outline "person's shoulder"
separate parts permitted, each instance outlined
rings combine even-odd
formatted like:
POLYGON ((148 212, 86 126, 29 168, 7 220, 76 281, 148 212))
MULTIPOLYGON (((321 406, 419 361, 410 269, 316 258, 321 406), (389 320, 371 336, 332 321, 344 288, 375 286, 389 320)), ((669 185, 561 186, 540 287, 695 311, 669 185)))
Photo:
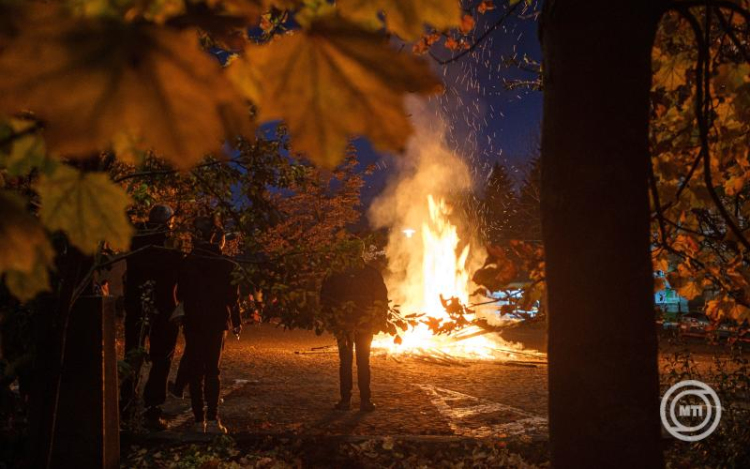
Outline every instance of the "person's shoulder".
POLYGON ((379 269, 376 268, 368 264, 365 264, 361 271, 363 275, 365 275, 371 278, 378 278, 382 279, 383 278, 382 274, 379 269))

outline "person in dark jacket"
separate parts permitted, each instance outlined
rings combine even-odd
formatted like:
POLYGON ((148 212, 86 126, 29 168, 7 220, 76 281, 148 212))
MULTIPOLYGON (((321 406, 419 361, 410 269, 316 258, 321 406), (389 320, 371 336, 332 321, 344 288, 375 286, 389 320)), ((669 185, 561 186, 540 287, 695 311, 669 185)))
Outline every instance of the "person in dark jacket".
POLYGON ((378 270, 371 266, 364 264, 330 275, 323 283, 321 290, 321 304, 325 312, 333 318, 332 322, 337 340, 340 362, 339 372, 340 380, 340 401, 334 406, 338 410, 349 410, 353 384, 352 372, 354 355, 356 350, 358 385, 360 396, 360 411, 373 411, 376 405, 371 400, 369 356, 374 333, 382 330, 387 312, 388 294, 383 277, 378 270))
POLYGON ((121 382, 121 408, 125 413, 133 410, 142 359, 135 354, 135 350, 144 346, 148 336, 151 367, 144 391, 144 399, 146 424, 153 429, 162 429, 166 427, 160 406, 166 401, 167 381, 178 335, 178 327, 169 320, 175 306, 173 292, 182 256, 181 252, 165 247, 174 213, 168 205, 156 205, 150 210, 148 222, 140 226, 131 244, 132 255, 126 258, 127 269, 124 295, 125 321, 125 354, 133 372, 121 382), (150 294, 149 301, 143 301, 145 293, 150 294))
POLYGON ((196 222, 196 237, 193 250, 184 260, 177 283, 176 298, 183 303, 184 311, 183 328, 186 341, 185 360, 187 360, 189 388, 192 408, 196 424, 196 430, 200 432, 223 433, 228 432, 218 419, 218 407, 220 392, 220 360, 226 333, 231 324, 235 334, 239 334, 241 327, 238 307, 238 288, 232 285, 232 272, 235 264, 221 254, 225 238, 222 230, 207 218, 198 218, 196 222))

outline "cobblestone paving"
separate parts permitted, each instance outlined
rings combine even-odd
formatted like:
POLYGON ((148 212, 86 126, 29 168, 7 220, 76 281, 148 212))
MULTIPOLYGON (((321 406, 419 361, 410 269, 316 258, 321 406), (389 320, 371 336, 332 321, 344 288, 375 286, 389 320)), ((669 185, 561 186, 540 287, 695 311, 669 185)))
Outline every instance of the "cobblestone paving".
MULTIPOLYGON (((263 433, 291 433, 311 435, 449 435, 479 437, 501 436, 543 439, 546 434, 546 409, 547 405, 546 366, 516 367, 490 363, 469 362, 463 366, 447 366, 408 359, 394 360, 382 354, 374 354, 371 360, 373 398, 379 409, 371 413, 333 411, 332 407, 338 397, 338 359, 333 338, 304 331, 284 331, 267 326, 248 328, 239 342, 230 336, 225 347, 222 371, 222 393, 224 401, 220 410, 223 421, 234 432, 263 433), (316 351, 312 348, 330 346, 316 351)), ((170 424, 175 431, 183 431, 191 421, 188 400, 170 398, 164 409, 177 415, 170 424)), ((356 389, 352 408, 357 409, 356 389)))
MULTIPOLYGON (((219 410, 223 420, 232 433, 268 434, 393 436, 437 435, 478 438, 493 436, 526 441, 544 441, 547 436, 547 366, 521 367, 495 362, 466 362, 459 366, 448 366, 406 358, 397 360, 375 352, 371 358, 373 398, 379 409, 371 413, 333 411, 332 407, 338 397, 338 359, 334 338, 328 335, 319 336, 307 331, 286 331, 267 325, 247 328, 238 342, 231 334, 226 343, 222 367, 222 393, 224 402, 219 410)), ((176 416, 169 424, 175 435, 184 434, 192 420, 188 401, 170 397, 164 409, 176 416)), ((700 344, 692 344, 696 368, 708 369, 718 348, 700 344)), ((669 363, 675 353, 685 346, 663 343, 660 358, 663 379, 670 369, 669 363)), ((358 409, 356 389, 352 409, 358 409)), ((179 347, 173 369, 182 351, 179 347)))

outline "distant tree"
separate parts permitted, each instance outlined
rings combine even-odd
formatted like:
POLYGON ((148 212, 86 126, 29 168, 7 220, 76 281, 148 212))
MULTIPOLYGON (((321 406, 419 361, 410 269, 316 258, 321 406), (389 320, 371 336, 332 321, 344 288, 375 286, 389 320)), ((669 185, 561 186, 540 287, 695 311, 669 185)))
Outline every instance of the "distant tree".
POLYGON ((280 320, 282 325, 289 328, 302 327, 322 332, 325 321, 321 320, 318 296, 320 285, 327 274, 359 261, 358 251, 364 242, 349 230, 360 218, 360 192, 364 182, 354 150, 351 146, 345 161, 332 172, 325 172, 313 166, 304 165, 299 168, 299 174, 284 191, 272 194, 271 199, 279 220, 253 232, 253 238, 246 240, 240 260, 241 267, 237 272, 238 280, 252 291, 260 292, 263 305, 262 320, 280 320))
POLYGON ((524 167, 523 174, 523 180, 520 187, 516 212, 516 220, 514 224, 517 228, 519 239, 531 241, 541 241, 541 171, 540 158, 536 157, 524 167))
POLYGON ((497 162, 493 166, 490 176, 487 182, 481 202, 483 222, 486 240, 491 244, 501 244, 518 236, 518 196, 514 181, 505 166, 497 162))

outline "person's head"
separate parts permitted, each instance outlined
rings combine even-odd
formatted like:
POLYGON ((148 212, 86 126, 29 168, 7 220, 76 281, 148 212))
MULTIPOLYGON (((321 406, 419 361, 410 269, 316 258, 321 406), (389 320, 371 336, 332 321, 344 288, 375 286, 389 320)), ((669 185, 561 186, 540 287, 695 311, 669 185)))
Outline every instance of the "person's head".
POLYGON ((148 224, 154 227, 162 227, 171 228, 172 222, 173 222, 174 212, 170 206, 163 204, 157 204, 151 208, 148 218, 148 224))
POLYGON ((207 217, 198 217, 195 221, 195 234, 198 241, 211 244, 223 249, 225 242, 225 235, 224 230, 215 223, 214 219, 207 217))

